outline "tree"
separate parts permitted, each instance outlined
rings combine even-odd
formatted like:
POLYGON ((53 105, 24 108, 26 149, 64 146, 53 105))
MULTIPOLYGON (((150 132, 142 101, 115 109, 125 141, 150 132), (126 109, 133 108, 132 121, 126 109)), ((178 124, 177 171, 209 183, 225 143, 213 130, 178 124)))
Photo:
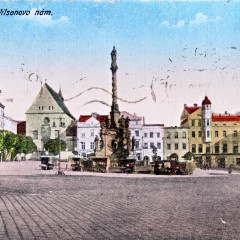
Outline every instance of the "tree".
POLYGON ((193 155, 191 152, 189 152, 185 153, 186 154, 182 157, 186 160, 191 160, 193 155))
POLYGON ((0 156, 1 160, 5 160, 9 159, 13 160, 16 158, 17 154, 23 153, 25 154, 30 153, 36 150, 37 147, 36 146, 33 141, 30 137, 20 136, 17 135, 11 132, 5 130, 1 130, 0 133, 0 156))
POLYGON ((44 144, 44 148, 48 151, 55 154, 55 155, 59 153, 59 149, 60 151, 65 151, 66 149, 66 142, 62 140, 56 139, 50 139, 44 144), (60 149, 59 148, 60 146, 60 149))

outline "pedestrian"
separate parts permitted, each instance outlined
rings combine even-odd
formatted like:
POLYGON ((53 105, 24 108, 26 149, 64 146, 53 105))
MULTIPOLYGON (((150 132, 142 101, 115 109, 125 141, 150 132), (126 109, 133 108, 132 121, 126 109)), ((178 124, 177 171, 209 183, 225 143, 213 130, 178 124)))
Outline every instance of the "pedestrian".
POLYGON ((228 173, 231 174, 233 169, 233 165, 231 163, 229 167, 228 173))

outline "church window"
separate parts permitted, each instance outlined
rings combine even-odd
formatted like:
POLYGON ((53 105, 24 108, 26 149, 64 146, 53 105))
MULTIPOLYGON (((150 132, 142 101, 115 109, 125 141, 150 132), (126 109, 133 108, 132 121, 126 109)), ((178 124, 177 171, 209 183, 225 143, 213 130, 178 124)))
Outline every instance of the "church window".
POLYGON ((34 130, 33 133, 33 139, 38 139, 38 130, 34 130))

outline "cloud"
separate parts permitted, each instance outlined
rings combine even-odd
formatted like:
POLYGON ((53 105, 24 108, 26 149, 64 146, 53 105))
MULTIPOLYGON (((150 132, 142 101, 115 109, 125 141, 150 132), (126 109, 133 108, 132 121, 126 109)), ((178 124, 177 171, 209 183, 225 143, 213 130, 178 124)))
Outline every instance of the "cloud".
POLYGON ((221 18, 222 17, 218 16, 214 18, 209 18, 208 16, 201 12, 200 12, 195 15, 195 19, 190 21, 190 23, 189 21, 190 26, 194 26, 204 24, 208 22, 216 22, 221 20, 221 18))
POLYGON ((165 20, 166 21, 163 21, 161 22, 162 26, 170 28, 181 28, 185 26, 185 24, 184 20, 179 20, 176 25, 170 25, 170 23, 169 22, 165 20))
POLYGON ((177 27, 182 28, 180 27, 184 27, 185 23, 183 20, 179 20, 176 26, 177 27))
POLYGON ((166 27, 169 27, 170 25, 168 21, 162 21, 161 24, 166 27))
POLYGON ((69 21, 69 18, 66 16, 61 16, 61 17, 57 19, 53 19, 52 16, 53 15, 35 15, 36 11, 40 11, 45 9, 40 9, 32 8, 29 15, 21 16, 21 19, 33 22, 33 23, 42 25, 47 26, 54 26, 65 23, 69 21))

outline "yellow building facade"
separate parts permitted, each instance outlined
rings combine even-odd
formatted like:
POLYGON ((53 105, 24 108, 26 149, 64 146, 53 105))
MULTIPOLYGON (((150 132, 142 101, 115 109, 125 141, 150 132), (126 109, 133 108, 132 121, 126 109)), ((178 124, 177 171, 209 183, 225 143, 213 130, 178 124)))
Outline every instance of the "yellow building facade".
POLYGON ((212 112, 211 106, 211 102, 206 95, 203 101, 201 106, 196 105, 192 106, 183 105, 185 106, 181 115, 181 126, 188 127, 189 129, 189 151, 193 153, 194 158, 196 162, 199 166, 207 165, 209 167, 214 168, 218 167, 227 168, 232 165, 236 168, 240 169, 240 154, 239 150, 240 140, 240 114, 230 114, 226 112, 223 114, 217 114, 212 112))

